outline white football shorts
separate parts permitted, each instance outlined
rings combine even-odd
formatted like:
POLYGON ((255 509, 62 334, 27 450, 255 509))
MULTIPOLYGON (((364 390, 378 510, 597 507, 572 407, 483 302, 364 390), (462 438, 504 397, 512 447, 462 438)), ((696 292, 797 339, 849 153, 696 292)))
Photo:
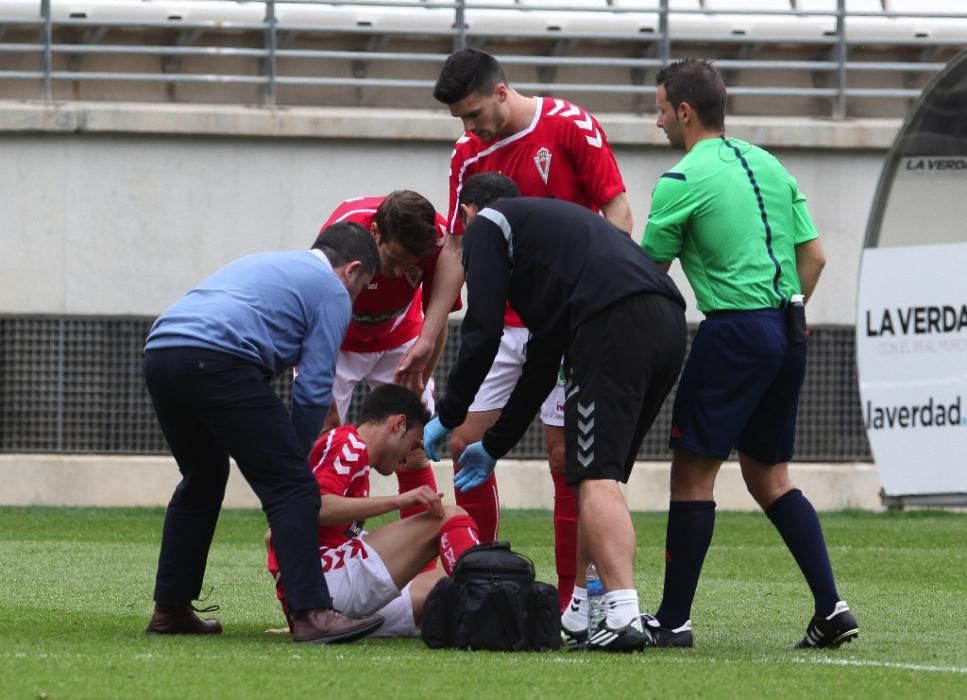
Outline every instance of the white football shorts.
MULTIPOLYGON (((393 383, 393 377, 396 369, 408 348, 414 345, 416 338, 395 348, 379 352, 365 353, 340 351, 337 359, 335 379, 333 385, 333 401, 339 414, 340 422, 345 422, 356 385, 364 380, 371 389, 381 385, 393 383)), ((434 394, 434 381, 431 376, 425 387, 422 400, 427 409, 432 415, 435 409, 434 394)))
POLYGON ((322 555, 322 565, 333 602, 334 609, 349 617, 359 617, 377 613, 383 616, 385 623, 370 636, 392 637, 413 636, 419 632, 414 620, 409 584, 399 591, 377 551, 370 546, 361 538, 355 538, 338 547, 325 550, 322 555))
MULTIPOLYGON (((468 410, 470 412, 479 412, 503 409, 507 402, 521 374, 526 355, 526 345, 530 335, 526 328, 504 326, 499 349, 492 366, 468 410)), ((556 385, 541 407, 541 419, 544 424, 563 427, 564 423, 564 385, 561 371, 556 385)))

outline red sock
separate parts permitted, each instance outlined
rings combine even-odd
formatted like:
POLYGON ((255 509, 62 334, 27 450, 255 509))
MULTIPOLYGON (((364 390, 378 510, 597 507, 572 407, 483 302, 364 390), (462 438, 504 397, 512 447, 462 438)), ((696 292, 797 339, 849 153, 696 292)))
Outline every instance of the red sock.
MULTIPOLYGON (((398 483, 399 493, 403 493, 423 485, 428 486, 436 491, 437 487, 432 469, 428 461, 423 468, 417 468, 401 469, 396 472, 398 483)), ((400 510, 401 519, 425 512, 426 508, 422 506, 413 506, 400 510)), ((434 570, 437 565, 437 560, 433 559, 421 569, 421 573, 434 570)))
POLYGON ((478 531, 473 518, 468 515, 457 515, 444 522, 439 531, 438 543, 440 556, 445 571, 448 576, 452 574, 453 567, 461 554, 470 547, 480 543, 478 531))
MULTIPOLYGON (((396 472, 399 492, 401 494, 424 485, 428 486, 436 492, 437 487, 434 475, 430 464, 426 463, 422 468, 415 468, 401 469, 396 472)), ((425 506, 412 506, 400 510, 400 519, 419 514, 426 511, 425 506)))
MULTIPOLYGON (((455 499, 457 504, 466 510, 476 523, 481 543, 488 543, 497 540, 499 521, 499 496, 495 477, 492 473, 486 482, 466 493, 455 490, 455 499)), ((459 470, 459 466, 455 465, 455 472, 459 470)))
POLYGON ((558 577, 558 590, 561 612, 569 604, 574 585, 576 573, 577 525, 577 506, 575 492, 567 485, 564 473, 552 473, 554 484, 554 511, 553 520, 554 524, 556 569, 558 577))

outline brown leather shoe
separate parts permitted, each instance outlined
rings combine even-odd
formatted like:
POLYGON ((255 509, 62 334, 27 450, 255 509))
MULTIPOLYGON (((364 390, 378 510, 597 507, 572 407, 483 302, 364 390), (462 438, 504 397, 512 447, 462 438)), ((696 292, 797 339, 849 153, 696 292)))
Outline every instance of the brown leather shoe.
POLYGON ((219 634, 223 631, 220 622, 216 619, 204 620, 198 617, 194 609, 189 605, 181 607, 171 607, 161 606, 156 604, 154 612, 148 626, 145 630, 147 634, 219 634))
POLYGON ((366 636, 377 630, 385 620, 379 614, 356 619, 347 617, 331 609, 312 609, 304 611, 293 611, 290 616, 294 642, 329 644, 350 642, 366 636))

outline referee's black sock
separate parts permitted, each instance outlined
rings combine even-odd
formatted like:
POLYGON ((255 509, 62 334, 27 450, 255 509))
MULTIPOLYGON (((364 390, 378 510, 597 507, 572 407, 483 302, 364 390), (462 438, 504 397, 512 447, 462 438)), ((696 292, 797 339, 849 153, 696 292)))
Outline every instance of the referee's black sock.
POLYGON ((670 501, 666 534, 665 572, 662 602, 655 615, 662 626, 668 629, 678 628, 690 618, 690 612, 704 560, 712 538, 715 519, 715 501, 670 501))
POLYGON ((779 532, 800 568, 814 597, 816 614, 825 616, 831 613, 839 599, 834 580, 826 544, 817 513, 810 502, 799 489, 792 489, 777 499, 764 511, 779 532))

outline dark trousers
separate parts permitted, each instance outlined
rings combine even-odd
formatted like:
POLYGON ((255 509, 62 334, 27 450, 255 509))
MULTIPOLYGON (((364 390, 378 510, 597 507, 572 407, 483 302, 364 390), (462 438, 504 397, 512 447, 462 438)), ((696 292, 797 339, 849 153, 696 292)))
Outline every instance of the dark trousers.
POLYGON ((144 363, 145 379, 159 423, 183 477, 167 506, 154 595, 155 602, 168 606, 182 606, 199 597, 209 552, 229 473, 229 455, 235 459, 239 469, 260 500, 273 534, 273 541, 291 610, 333 607, 320 564, 318 539, 320 492, 286 408, 270 386, 266 370, 248 361, 223 353, 193 347, 146 351, 144 363))

